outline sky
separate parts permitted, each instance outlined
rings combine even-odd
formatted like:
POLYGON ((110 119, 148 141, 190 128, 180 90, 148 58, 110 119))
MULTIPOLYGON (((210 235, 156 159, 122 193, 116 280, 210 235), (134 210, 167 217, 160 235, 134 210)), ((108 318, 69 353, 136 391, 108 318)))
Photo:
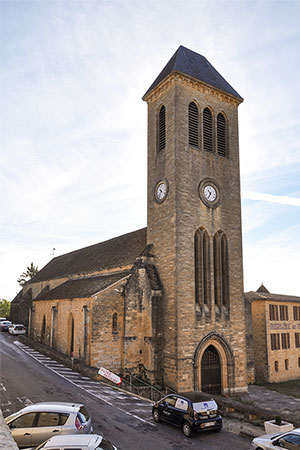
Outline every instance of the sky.
POLYGON ((239 128, 243 237, 244 291, 255 290, 263 283, 270 292, 300 296, 300 12, 300 1, 253 0, 249 1, 207 0, 0 0, 1 30, 1 129, 0 172, 1 190, 0 203, 0 298, 12 300, 20 289, 16 279, 32 262, 40 269, 54 257, 146 226, 147 154, 147 104, 140 99, 181 44, 205 57, 245 100, 239 107, 239 128))

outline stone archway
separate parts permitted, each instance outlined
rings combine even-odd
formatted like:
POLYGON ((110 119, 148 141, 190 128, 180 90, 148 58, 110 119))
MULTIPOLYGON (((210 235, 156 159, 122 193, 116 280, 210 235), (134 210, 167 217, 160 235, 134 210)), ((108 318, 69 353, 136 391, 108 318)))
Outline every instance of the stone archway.
POLYGON ((229 394, 233 391, 235 386, 234 367, 234 357, 230 346, 221 335, 215 333, 211 333, 200 341, 195 353, 194 364, 194 386, 195 390, 223 394, 229 394), (209 380, 210 377, 212 381, 209 380))

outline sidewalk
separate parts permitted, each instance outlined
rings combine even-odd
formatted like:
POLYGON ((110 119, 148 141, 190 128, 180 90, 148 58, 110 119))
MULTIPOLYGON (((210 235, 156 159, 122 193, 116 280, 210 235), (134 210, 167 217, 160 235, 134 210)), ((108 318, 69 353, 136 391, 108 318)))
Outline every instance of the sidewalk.
POLYGON ((281 416, 281 418, 289 422, 293 423, 295 427, 300 427, 300 398, 298 398, 282 394, 272 390, 266 389, 264 386, 250 385, 248 387, 248 392, 245 396, 241 397, 241 401, 252 406, 255 405, 259 410, 263 409, 269 412, 273 418, 277 415, 281 416))
POLYGON ((235 433, 242 434, 249 436, 254 437, 264 434, 264 421, 272 420, 277 416, 281 416, 282 420, 286 421, 293 424, 295 428, 300 427, 300 398, 297 398, 279 393, 268 389, 262 386, 252 385, 248 385, 248 393, 237 397, 232 397, 226 398, 219 396, 214 396, 221 409, 222 414, 224 418, 224 428, 235 433))

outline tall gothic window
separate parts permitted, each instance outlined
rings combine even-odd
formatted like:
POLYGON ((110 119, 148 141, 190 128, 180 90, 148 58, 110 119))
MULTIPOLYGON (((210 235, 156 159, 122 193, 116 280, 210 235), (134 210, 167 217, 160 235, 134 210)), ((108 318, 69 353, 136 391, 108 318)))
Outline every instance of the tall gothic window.
POLYGON ((188 123, 189 141, 189 145, 193 146, 194 147, 199 148, 199 111, 197 106, 194 101, 189 104, 188 111, 188 123))
POLYGON ((159 112, 158 121, 158 146, 157 148, 158 152, 164 150, 164 149, 166 145, 166 110, 164 105, 160 108, 159 112))
POLYGON ((203 144, 204 150, 212 152, 213 150, 213 119, 212 114, 209 108, 206 107, 203 112, 203 144))
POLYGON ((227 125, 225 117, 222 113, 219 113, 217 117, 217 150, 218 154, 225 157, 228 156, 227 132, 227 125))
POLYGON ((202 307, 205 305, 209 308, 210 288, 210 261, 209 242, 209 238, 207 233, 205 229, 201 228, 196 231, 194 241, 195 263, 195 298, 196 304, 202 307))
POLYGON ((218 231, 214 237, 214 276, 215 298, 215 303, 219 308, 224 307, 228 309, 229 307, 229 275, 228 252, 228 245, 226 236, 223 231, 218 231))
POLYGON ((45 344, 46 338, 46 319, 45 314, 43 317, 41 333, 41 343, 44 344, 45 344))
POLYGON ((118 329, 117 322, 117 313, 115 312, 112 317, 112 333, 117 333, 118 329))

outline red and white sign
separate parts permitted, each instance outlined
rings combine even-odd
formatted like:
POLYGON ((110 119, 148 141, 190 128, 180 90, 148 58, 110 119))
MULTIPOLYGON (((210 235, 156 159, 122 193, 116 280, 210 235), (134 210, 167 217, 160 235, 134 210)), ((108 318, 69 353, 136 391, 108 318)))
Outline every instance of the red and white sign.
POLYGON ((118 385, 120 385, 122 381, 122 378, 121 378, 115 374, 109 371, 109 370, 102 367, 101 367, 98 372, 98 374, 108 379, 118 385))

